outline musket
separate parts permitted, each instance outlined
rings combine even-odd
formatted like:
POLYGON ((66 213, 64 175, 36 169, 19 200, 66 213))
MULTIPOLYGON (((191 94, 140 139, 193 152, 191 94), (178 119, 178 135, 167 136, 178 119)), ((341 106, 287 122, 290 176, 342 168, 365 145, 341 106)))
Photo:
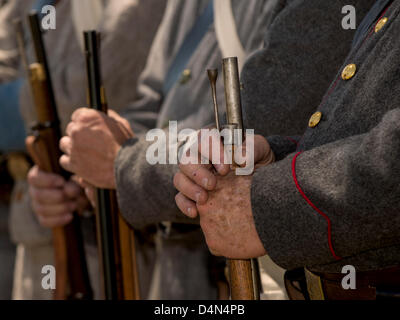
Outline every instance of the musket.
MULTIPOLYGON (((31 91, 37 115, 37 124, 32 127, 33 136, 27 138, 27 149, 34 161, 42 171, 62 175, 67 181, 71 176, 63 170, 59 164, 59 159, 62 154, 59 148, 59 142, 61 138, 60 124, 45 48, 40 27, 39 17, 37 13, 33 12, 28 17, 29 24, 37 62, 28 66, 24 42, 24 35, 22 21, 18 20, 14 22, 16 27, 19 50, 23 64, 27 70, 31 91)), ((56 286, 53 298, 57 300, 74 299, 92 299, 92 294, 86 260, 82 233, 78 214, 74 212, 72 222, 63 227, 57 227, 52 230, 55 257, 56 281, 56 286)))
MULTIPOLYGON (((119 212, 115 190, 96 189, 97 226, 99 247, 100 251, 104 296, 106 300, 140 300, 135 244, 135 239, 133 231, 124 220, 119 212)), ((100 38, 100 34, 95 31, 85 31, 84 35, 88 85, 88 98, 89 106, 95 110, 107 113, 107 104, 104 86, 102 84, 99 49, 100 38)))
MULTIPOLYGON (((226 108, 227 124, 223 127, 231 132, 232 154, 233 155, 236 142, 235 135, 237 130, 241 130, 243 142, 245 137, 242 113, 241 96, 241 90, 238 64, 238 60, 236 57, 223 59, 223 68, 225 92, 226 108)), ((232 300, 259 300, 260 296, 260 281, 257 260, 228 260, 229 272, 229 278, 231 297, 232 300)), ((220 131, 219 116, 216 89, 216 85, 218 76, 218 70, 208 70, 208 74, 211 85, 214 105, 215 118, 217 129, 220 131)))

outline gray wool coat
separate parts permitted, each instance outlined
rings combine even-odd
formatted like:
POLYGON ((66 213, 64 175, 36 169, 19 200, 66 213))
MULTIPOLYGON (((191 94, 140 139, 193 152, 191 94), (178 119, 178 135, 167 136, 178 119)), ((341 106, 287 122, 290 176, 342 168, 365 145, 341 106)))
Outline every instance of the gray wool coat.
MULTIPOLYGON (((136 96, 136 90, 132 89, 144 67, 151 44, 163 15, 165 3, 157 0, 145 1, 127 0, 123 1, 115 0, 105 0, 105 6, 104 17, 99 28, 102 33, 102 71, 109 102, 118 111, 136 96), (151 14, 152 20, 147 19, 151 14), (118 53, 114 50, 118 46, 118 53), (117 74, 114 70, 120 70, 117 74)), ((71 6, 69 1, 60 1, 57 7, 57 18, 58 28, 44 34, 50 68, 56 100, 62 127, 65 128, 69 121, 72 113, 78 108, 86 105, 86 75, 84 54, 79 44, 71 16, 71 6)), ((0 14, 4 21, 0 21, 9 27, 4 30, 11 32, 3 37, 0 29, 0 57, 4 59, 0 60, 0 76, 2 66, 18 74, 20 62, 14 36, 10 24, 13 18, 20 17, 24 19, 28 8, 20 4, 19 0, 8 4, 0 14)), ((14 242, 30 245, 50 238, 49 233, 35 225, 27 194, 17 205, 18 209, 12 211, 11 226, 14 242)), ((28 133, 36 118, 36 112, 31 98, 29 84, 25 81, 20 93, 20 109, 28 133)), ((27 50, 32 51, 30 45, 27 50)))
MULTIPOLYGON (((306 266, 315 271, 339 272, 344 265, 354 265, 357 271, 374 270, 398 265, 400 261, 400 187, 398 181, 400 174, 400 75, 399 71, 400 51, 400 41, 398 35, 400 28, 400 1, 381 0, 370 14, 371 20, 365 20, 366 29, 361 29, 336 74, 332 76, 330 85, 309 116, 316 111, 322 112, 322 121, 315 127, 306 129, 303 136, 295 143, 282 136, 268 137, 280 161, 255 172, 252 187, 252 206, 257 229, 268 253, 277 264, 288 269, 306 266), (349 63, 358 66, 355 75, 348 80, 343 80, 342 72, 349 63), (377 21, 384 17, 389 19, 380 31, 374 32, 377 21)), ((266 114, 261 114, 259 119, 248 119, 261 132, 265 132, 266 114)), ((306 78, 307 74, 301 73, 300 78, 306 78)))
MULTIPOLYGON (((351 46, 355 31, 341 29, 341 8, 346 4, 345 0, 322 2, 318 0, 268 1, 254 0, 245 4, 241 1, 233 2, 241 39, 249 53, 253 52, 245 65, 242 74, 244 104, 249 106, 246 119, 248 128, 253 128, 251 124, 263 113, 263 119, 273 117, 274 121, 265 121, 266 125, 258 128, 263 135, 275 134, 294 135, 303 132, 305 120, 314 109, 351 46), (301 32, 302 39, 291 36, 294 31, 301 32), (304 72, 310 75, 303 81, 297 81, 304 72), (263 44, 263 37, 265 49, 257 51, 263 44), (267 33, 267 26, 274 21, 267 33), (299 59, 292 59, 294 53, 299 59), (265 101, 269 102, 267 107, 265 101)), ((178 130, 184 128, 198 129, 214 122, 211 94, 206 69, 212 67, 221 67, 221 58, 213 28, 208 32, 187 66, 192 72, 192 80, 184 85, 177 83, 165 98, 162 92, 162 86, 169 66, 182 41, 182 30, 177 31, 173 29, 177 20, 181 18, 180 29, 186 29, 192 25, 194 18, 204 7, 207 1, 199 1, 190 5, 174 0, 175 6, 166 17, 153 45, 147 66, 141 77, 138 90, 141 99, 123 111, 123 115, 128 119, 136 131, 143 132, 153 128, 164 128, 170 120, 178 120, 178 130)), ((139 134, 139 138, 128 141, 121 150, 115 162, 115 172, 120 205, 125 216, 132 225, 139 228, 155 222, 165 221, 188 222, 178 211, 174 201, 176 192, 171 183, 178 167, 174 165, 150 165, 145 158, 146 150, 154 142, 147 142, 144 136, 139 134), (163 191, 155 194, 155 188, 163 191)), ((374 1, 370 0, 357 0, 352 3, 357 9, 358 18, 362 19, 374 1)), ((218 87, 220 111, 224 109, 223 83, 219 80, 218 87)))
MULTIPOLYGON (((187 33, 192 27, 196 19, 208 4, 208 0, 193 1, 177 0, 170 0, 161 26, 155 40, 145 69, 139 81, 138 91, 140 99, 123 111, 123 115, 129 120, 135 131, 145 133, 152 128, 165 128, 170 120, 178 120, 178 129, 187 128, 198 129, 213 122, 212 104, 210 87, 206 72, 208 68, 220 68, 222 60, 213 25, 211 26, 192 56, 186 68, 191 69, 191 80, 184 84, 178 83, 166 94, 162 90, 169 68, 178 52, 187 33)), ((156 223, 167 221, 187 223, 192 224, 197 222, 184 218, 176 206, 174 199, 176 191, 172 183, 173 177, 179 167, 175 165, 150 165, 146 159, 146 150, 153 143, 146 141, 142 134, 137 139, 133 139, 124 145, 115 162, 115 171, 120 208, 126 219, 137 229, 156 223)), ((160 299, 214 299, 218 296, 210 272, 210 255, 199 226, 180 227, 168 229, 162 235, 162 250, 159 250, 159 263, 161 267, 160 299)), ((233 0, 232 4, 240 38, 247 52, 251 53, 261 48, 263 44, 263 37, 272 16, 276 0, 253 0, 249 1, 233 0)), ((222 81, 218 81, 219 101, 223 103, 222 81)))
MULTIPOLYGON (((183 42, 183 38, 193 25, 195 19, 200 15, 207 4, 209 0, 203 0, 189 3, 181 0, 171 0, 166 15, 153 45, 146 68, 142 74, 138 89, 140 99, 131 106, 123 111, 123 116, 129 120, 136 132, 143 132, 155 128, 165 128, 171 120, 179 121, 178 130, 185 128, 198 129, 213 122, 212 104, 210 87, 206 72, 207 68, 220 67, 222 60, 213 26, 208 31, 190 60, 187 68, 191 70, 192 76, 191 80, 185 84, 177 83, 165 97, 162 89, 169 67, 183 42)), ((175 205, 174 198, 176 191, 171 183, 173 176, 177 170, 177 165, 159 165, 153 166, 148 163, 145 156, 147 148, 154 142, 147 142, 143 134, 138 139, 134 139, 125 144, 119 154, 115 164, 115 169, 120 206, 125 216, 134 226, 139 228, 155 222, 168 221, 185 222, 189 221, 180 214, 175 205), (161 191, 155 193, 156 188, 161 191)), ((233 6, 241 39, 248 52, 253 52, 262 47, 263 39, 271 14, 271 1, 253 0, 246 2, 234 0, 233 6)), ((219 89, 219 101, 223 101, 222 81, 218 83, 219 89)))
MULTIPOLYGON (((158 0, 104 0, 104 16, 98 28, 102 35, 102 73, 109 103, 117 111, 123 108, 131 101, 136 99, 137 95, 135 88, 140 74, 143 71, 152 42, 162 18, 166 2, 158 0)), ((67 0, 57 2, 57 28, 44 33, 44 39, 48 53, 48 60, 58 109, 62 127, 65 128, 69 121, 72 113, 78 108, 86 105, 86 75, 84 54, 78 40, 71 13, 71 3, 67 0)), ((26 181, 20 181, 15 189, 11 208, 10 229, 13 241, 33 249, 42 246, 51 244, 51 231, 40 226, 32 210, 26 181)), ((34 1, 22 0, 12 0, 0 12, 0 82, 7 80, 17 75, 21 76, 20 69, 20 61, 16 47, 15 34, 10 23, 14 17, 25 19, 26 12, 30 10, 34 1)), ((20 109, 28 132, 31 125, 37 119, 30 93, 29 85, 26 81, 20 92, 20 109)), ((92 220, 83 217, 82 221, 86 243, 92 245, 96 242, 92 220)), ((151 258, 139 256, 139 263, 148 265, 145 260, 151 258)), ((138 251, 141 256, 148 249, 139 247, 138 251)), ((41 290, 40 282, 34 281, 34 286, 41 290)), ((142 272, 142 277, 146 278, 148 273, 142 272)), ((93 264, 99 266, 94 258, 93 264)), ((138 247, 143 244, 138 240, 138 247)), ((29 44, 27 50, 32 51, 29 44)), ((148 291, 145 287, 142 292, 148 291)))
MULTIPOLYGON (((264 92, 268 92, 271 108, 262 111, 281 118, 287 105, 282 100, 279 105, 280 92, 297 92, 299 101, 293 105, 293 115, 285 125, 281 122, 272 123, 266 132, 270 134, 294 134, 300 132, 299 118, 306 118, 322 95, 351 45, 354 31, 345 31, 340 28, 341 17, 340 12, 346 1, 329 1, 306 0, 309 5, 305 6, 304 1, 232 1, 241 40, 249 54, 262 47, 265 34, 267 55, 254 54, 243 71, 245 81, 244 100, 252 108, 264 106, 264 92), (309 99, 300 100, 304 88, 300 86, 287 87, 287 79, 303 72, 307 61, 316 56, 316 63, 330 57, 326 67, 311 72, 315 78, 308 83, 316 88, 307 91, 313 93, 312 104, 309 99), (264 78, 266 70, 259 71, 259 66, 268 57, 272 58, 267 70, 272 76, 262 86, 259 80, 264 78), (302 25, 306 26, 302 31, 304 36, 302 40, 295 39, 290 35, 302 25), (267 27, 275 20, 280 22, 272 29, 267 27), (325 47, 314 45, 322 38, 325 47), (299 61, 293 62, 293 53, 299 55, 299 61), (316 25, 327 34, 318 32, 316 25), (338 31, 332 37, 332 30, 338 31)), ((147 65, 139 83, 140 99, 123 113, 136 131, 144 132, 155 127, 164 128, 170 120, 179 120, 179 128, 190 128, 197 129, 214 122, 211 95, 206 69, 212 67, 220 67, 221 59, 213 27, 207 34, 191 59, 188 66, 192 73, 192 80, 183 85, 178 83, 167 96, 163 96, 162 87, 168 68, 184 37, 184 33, 193 23, 194 19, 203 9, 207 1, 186 2, 170 0, 170 6, 153 46, 147 65)), ((125 217, 134 227, 140 228, 150 224, 166 221, 193 223, 182 215, 176 206, 174 199, 177 192, 172 183, 173 177, 178 169, 176 165, 150 165, 145 158, 147 148, 152 144, 140 136, 127 142, 121 150, 115 162, 115 172, 120 206, 125 217)), ((209 297, 205 287, 193 294, 194 282, 185 279, 187 270, 203 275, 206 256, 194 261, 193 250, 199 250, 197 257, 207 251, 203 237, 199 235, 200 230, 187 232, 172 232, 163 243, 168 246, 161 258, 161 264, 167 266, 163 275, 165 294, 173 293, 174 297, 193 298, 209 297)), ((373 0, 353 1, 360 19, 366 14, 373 0)), ((218 85, 220 106, 224 104, 222 81, 218 85)), ((204 276, 199 277, 203 283, 204 276)))

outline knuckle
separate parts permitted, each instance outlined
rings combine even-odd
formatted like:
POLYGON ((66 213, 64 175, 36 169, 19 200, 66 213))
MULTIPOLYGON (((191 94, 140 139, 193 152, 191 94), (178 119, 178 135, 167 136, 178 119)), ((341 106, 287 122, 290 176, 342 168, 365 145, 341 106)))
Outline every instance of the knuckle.
POLYGON ((64 197, 62 192, 58 191, 54 193, 54 204, 60 204, 64 203, 64 197))
POLYGON ((69 135, 72 139, 76 139, 79 138, 80 131, 81 127, 80 126, 76 124, 72 124, 69 131, 69 135))
POLYGON ((67 150, 67 146, 71 143, 71 141, 70 137, 62 137, 59 144, 60 145, 60 149, 67 150))
POLYGON ((35 187, 31 186, 28 189, 28 193, 32 201, 36 202, 37 200, 38 202, 38 191, 35 187))
POLYGON ((43 206, 37 201, 33 201, 32 205, 34 212, 35 212, 39 219, 43 219, 44 214, 45 216, 45 211, 43 206))
POLYGON ((175 174, 173 181, 175 188, 179 190, 180 186, 181 188, 181 183, 183 176, 184 175, 180 172, 179 172, 175 174))
POLYGON ((71 163, 70 159, 71 160, 69 156, 63 155, 59 160, 60 165, 65 169, 72 171, 71 170, 73 169, 71 163))
POLYGON ((30 185, 33 185, 38 171, 37 172, 37 168, 35 165, 34 167, 30 169, 27 176, 27 180, 30 185))
POLYGON ((129 121, 125 120, 127 119, 121 118, 120 120, 123 126, 127 127, 125 128, 130 128, 130 124, 129 121))
POLYGON ((77 121, 83 123, 87 123, 92 121, 99 117, 99 115, 94 110, 86 109, 85 110, 81 112, 77 118, 77 121))

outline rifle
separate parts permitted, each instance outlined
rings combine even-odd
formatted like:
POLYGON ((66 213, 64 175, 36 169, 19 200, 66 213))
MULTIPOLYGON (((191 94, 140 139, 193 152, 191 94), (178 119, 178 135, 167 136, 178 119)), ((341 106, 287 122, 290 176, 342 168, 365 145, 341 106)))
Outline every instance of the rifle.
MULTIPOLYGON (((60 125, 45 48, 40 27, 39 16, 34 12, 28 16, 29 23, 37 61, 29 66, 25 51, 23 26, 21 20, 15 21, 19 49, 23 63, 26 69, 36 110, 38 123, 32 127, 34 135, 26 139, 27 148, 32 158, 41 170, 63 176, 67 180, 71 177, 59 166, 59 159, 62 154, 59 148, 59 141, 61 137, 60 125)), ((74 299, 92 299, 92 294, 86 260, 79 216, 75 212, 72 222, 64 227, 57 227, 52 230, 55 258, 56 280, 56 287, 53 298, 57 300, 74 299)))
MULTIPOLYGON (((244 131, 244 127, 242 115, 242 110, 240 88, 240 83, 238 65, 238 58, 227 58, 223 60, 223 67, 225 91, 226 105, 227 125, 223 127, 231 131, 232 141, 232 150, 235 146, 235 135, 234 130, 241 129, 243 142, 245 137, 244 131)), ((228 260, 230 284, 231 299, 236 300, 260 300, 260 279, 257 260, 228 260)), ((218 130, 220 131, 220 127, 216 88, 216 84, 218 76, 218 69, 208 70, 208 76, 211 84, 216 124, 218 130)))
MULTIPOLYGON (((98 239, 101 261, 101 266, 103 277, 103 287, 105 299, 110 300, 140 300, 134 233, 119 213, 116 194, 113 190, 96 189, 96 196, 97 224, 98 239)), ((95 31, 86 31, 84 34, 88 84, 88 98, 89 106, 94 109, 102 112, 107 113, 107 104, 105 92, 101 77, 99 50, 99 34, 95 31)))

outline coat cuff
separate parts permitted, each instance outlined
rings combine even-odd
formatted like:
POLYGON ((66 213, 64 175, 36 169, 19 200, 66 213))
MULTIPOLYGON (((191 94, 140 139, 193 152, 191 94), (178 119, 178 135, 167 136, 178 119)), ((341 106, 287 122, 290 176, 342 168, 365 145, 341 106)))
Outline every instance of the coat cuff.
POLYGON ((301 138, 296 136, 292 137, 275 136, 271 136, 266 138, 271 148, 275 155, 276 161, 279 161, 283 159, 288 155, 296 151, 300 139, 301 138))
POLYGON ((303 174, 298 164, 301 160, 300 154, 291 154, 283 160, 269 166, 258 169, 254 175, 252 185, 251 195, 253 215, 259 236, 269 256, 284 269, 292 269, 329 263, 336 260, 331 251, 327 237, 329 232, 326 219, 320 214, 306 201, 301 192, 301 182, 303 174))
POLYGON ((125 143, 119 152, 115 161, 115 174, 117 189, 118 202, 123 216, 134 228, 141 229, 151 225, 166 221, 194 224, 198 220, 193 220, 188 218, 180 212, 175 203, 175 197, 177 192, 172 183, 174 175, 179 169, 177 165, 169 164, 165 165, 161 164, 157 164, 153 165, 149 164, 146 158, 146 152, 151 143, 146 141, 143 136, 138 139, 132 139, 125 143))

